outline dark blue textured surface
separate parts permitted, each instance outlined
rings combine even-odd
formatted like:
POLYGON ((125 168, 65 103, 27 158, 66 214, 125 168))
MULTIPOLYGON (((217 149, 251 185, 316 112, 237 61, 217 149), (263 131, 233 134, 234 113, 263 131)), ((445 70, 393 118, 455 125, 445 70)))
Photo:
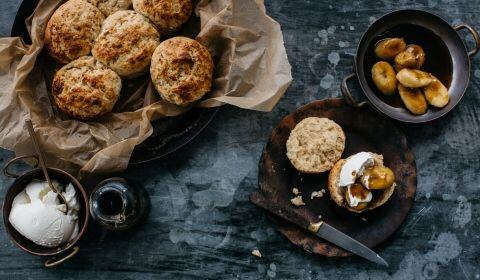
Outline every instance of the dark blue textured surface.
MULTIPOLYGON (((14 275, 19 279, 72 279, 76 278, 97 279, 234 278, 248 279, 267 278, 292 279, 480 279, 480 140, 480 69, 478 56, 473 62, 471 84, 461 104, 445 117, 431 124, 418 126, 401 125, 415 154, 418 168, 418 188, 414 208, 402 227, 389 242, 377 250, 391 265, 386 270, 355 257, 344 259, 328 259, 311 255, 292 245, 276 232, 263 213, 248 201, 248 194, 257 188, 257 164, 264 144, 274 126, 289 112, 311 100, 339 96, 340 79, 352 71, 352 58, 361 35, 369 24, 384 13, 400 8, 419 8, 432 11, 452 23, 466 22, 480 29, 479 1, 430 0, 426 1, 363 1, 267 0, 267 12, 281 23, 295 81, 272 113, 252 112, 225 106, 213 122, 192 144, 166 159, 158 160, 146 165, 135 166, 126 171, 124 176, 142 182, 151 196, 152 208, 149 218, 141 227, 123 234, 108 233, 92 226, 78 256, 55 270, 44 269, 40 258, 23 253, 8 240, 2 224, 0 232, 0 280, 14 275), (259 248, 264 257, 259 259, 250 255, 253 248, 259 248)), ((0 36, 8 36, 20 0, 2 0, 0 15, 0 36)), ((2 176, 0 196, 2 200, 10 180, 2 176)), ((0 151, 0 165, 13 156, 10 152, 0 151)))

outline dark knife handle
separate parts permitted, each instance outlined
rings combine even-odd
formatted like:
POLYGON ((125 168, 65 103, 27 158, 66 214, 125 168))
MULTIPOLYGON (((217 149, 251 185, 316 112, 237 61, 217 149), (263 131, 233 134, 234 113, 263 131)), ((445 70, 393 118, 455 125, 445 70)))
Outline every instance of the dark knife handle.
POLYGON ((259 192, 255 192, 250 195, 251 202, 269 212, 279 217, 300 227, 313 233, 317 233, 323 223, 322 221, 312 223, 306 219, 304 215, 298 213, 306 210, 305 209, 297 208, 289 203, 279 203, 271 199, 268 199, 265 194, 259 192))

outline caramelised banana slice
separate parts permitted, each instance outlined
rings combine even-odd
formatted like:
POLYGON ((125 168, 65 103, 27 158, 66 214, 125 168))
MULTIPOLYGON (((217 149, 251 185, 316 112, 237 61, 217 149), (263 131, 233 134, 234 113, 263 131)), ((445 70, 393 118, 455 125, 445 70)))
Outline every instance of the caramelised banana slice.
POLYGON ((396 76, 397 79, 403 86, 411 88, 417 88, 424 87, 430 84, 433 80, 432 76, 428 73, 419 70, 407 69, 405 68, 398 72, 396 76))
POLYGON ((407 109, 414 114, 419 115, 424 114, 427 110, 428 105, 425 98, 423 93, 422 93, 421 89, 415 88, 410 88, 404 87, 401 83, 398 86, 398 91, 401 98, 407 109))
POLYGON ((418 45, 413 44, 407 46, 405 50, 397 55, 394 60, 395 62, 395 70, 399 71, 405 68, 416 69, 420 69, 423 64, 424 64, 425 60, 425 53, 422 47, 418 45))
POLYGON ((372 79, 379 90, 385 95, 394 95, 397 85, 397 81, 394 69, 389 63, 384 61, 380 61, 373 65, 371 72, 372 74, 372 79))
POLYGON ((364 188, 361 184, 357 183, 355 183, 347 187, 345 198, 349 206, 359 211, 365 209, 368 205, 368 204, 372 199, 372 194, 368 189, 364 188))
POLYGON ((448 90, 438 79, 434 77, 434 79, 424 90, 425 97, 428 103, 433 106, 440 108, 442 108, 447 105, 449 101, 449 97, 448 90))
POLYGON ((376 57, 382 60, 392 60, 396 55, 405 50, 406 44, 403 38, 386 38, 376 43, 375 52, 376 57))
POLYGON ((362 185, 368 189, 373 190, 382 190, 391 187, 395 180, 395 177, 393 172, 389 167, 377 165, 364 170, 363 174, 360 178, 362 185))

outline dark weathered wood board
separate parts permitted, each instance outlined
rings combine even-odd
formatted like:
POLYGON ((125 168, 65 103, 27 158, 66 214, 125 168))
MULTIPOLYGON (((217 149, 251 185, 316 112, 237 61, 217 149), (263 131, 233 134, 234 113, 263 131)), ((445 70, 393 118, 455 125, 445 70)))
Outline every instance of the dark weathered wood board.
MULTIPOLYGON (((166 159, 131 168, 123 175, 143 183, 151 197, 152 209, 147 221, 137 229, 122 234, 108 233, 92 226, 78 256, 58 269, 45 270, 40 259, 22 252, 9 241, 2 224, 0 232, 0 279, 77 279, 155 279, 174 278, 269 279, 480 279, 480 112, 480 57, 473 59, 471 84, 461 104, 445 117, 429 125, 400 125, 415 155, 418 171, 418 186, 414 207, 402 228, 384 245, 377 249, 390 264, 390 268, 384 269, 354 257, 343 259, 329 259, 311 255, 292 245, 278 233, 262 211, 248 201, 248 195, 257 188, 258 160, 271 131, 285 115, 311 100, 339 96, 340 79, 351 72, 352 58, 361 35, 371 21, 389 11, 400 8, 418 8, 430 10, 452 23, 466 22, 480 30, 479 1, 462 0, 396 1, 324 1, 302 0, 294 1, 266 0, 268 14, 281 23, 295 81, 272 113, 257 113, 230 107, 222 108, 213 123, 192 144, 166 159), (259 248, 265 257, 259 259, 249 255, 253 248, 259 248)), ((0 13, 0 36, 7 36, 19 0, 3 0, 0 13)), ((2 150, 0 165, 13 156, 2 150)), ((1 177, 3 199, 9 180, 1 177)), ((359 87, 354 81, 350 86, 358 91, 359 87)))
MULTIPOLYGON (((416 168, 413 154, 408 148, 405 136, 387 119, 381 117, 371 108, 354 108, 346 103, 341 97, 309 102, 284 118, 273 131, 266 145, 259 163, 259 191, 252 193, 249 200, 272 213, 278 213, 274 209, 277 204, 281 208, 277 211, 295 212, 309 222, 323 221, 371 248, 382 244, 400 227, 412 207, 416 188, 416 168), (293 128, 307 117, 316 117, 329 118, 341 126, 346 137, 345 148, 342 154, 342 159, 363 151, 375 152, 382 155, 385 166, 389 166, 395 174, 397 185, 393 194, 384 205, 373 210, 360 213, 353 213, 335 204, 328 191, 328 172, 317 174, 304 174, 295 169, 287 157, 286 143, 293 128), (305 205, 297 208, 291 204, 293 186, 300 191, 305 205), (321 198, 311 198, 311 193, 323 189, 327 191, 321 198)), ((275 217, 276 228, 293 243, 309 252, 330 257, 348 256, 350 253, 301 229, 290 222, 275 217)), ((371 204, 382 195, 375 192, 371 204)))

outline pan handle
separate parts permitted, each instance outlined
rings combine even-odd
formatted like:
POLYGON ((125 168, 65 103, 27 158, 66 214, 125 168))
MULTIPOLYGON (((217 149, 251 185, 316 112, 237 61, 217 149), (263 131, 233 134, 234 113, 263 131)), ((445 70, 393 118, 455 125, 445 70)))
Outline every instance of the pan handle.
POLYGON ((20 175, 10 172, 9 169, 10 165, 11 165, 17 161, 23 159, 28 158, 32 158, 36 161, 33 167, 34 168, 36 168, 38 166, 39 162, 37 155, 21 155, 23 156, 19 156, 12 159, 6 163, 3 169, 3 174, 7 177, 18 178, 20 175))
POLYGON ((62 263, 71 258, 78 253, 79 249, 79 247, 74 247, 70 253, 58 259, 55 257, 46 261, 45 262, 45 267, 50 268, 54 267, 62 263))
POLYGON ((454 28, 457 32, 458 31, 462 29, 467 29, 472 35, 475 41, 476 46, 475 47, 474 49, 468 52, 468 55, 471 57, 477 53, 480 49, 480 36, 476 30, 472 27, 470 25, 463 23, 462 23, 455 25, 454 28))
POLYGON ((368 104, 368 102, 367 101, 357 102, 353 97, 348 88, 347 81, 355 77, 357 75, 354 73, 351 74, 343 78, 341 85, 341 91, 343 96, 348 104, 356 108, 359 108, 364 106, 368 104))

